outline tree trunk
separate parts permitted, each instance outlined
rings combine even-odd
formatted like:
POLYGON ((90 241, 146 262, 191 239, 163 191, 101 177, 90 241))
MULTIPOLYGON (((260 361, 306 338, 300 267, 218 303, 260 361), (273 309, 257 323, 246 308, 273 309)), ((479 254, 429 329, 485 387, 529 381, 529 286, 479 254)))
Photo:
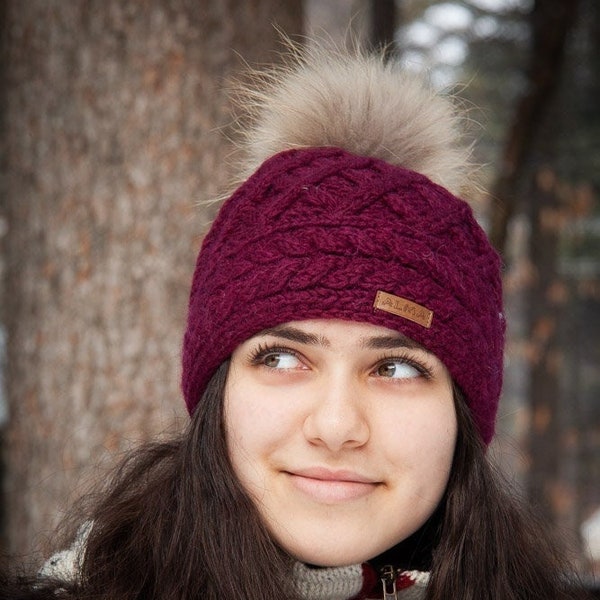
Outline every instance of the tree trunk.
POLYGON ((532 39, 530 64, 525 91, 517 104, 502 156, 498 175, 490 193, 494 201, 494 209, 491 216, 490 239, 501 254, 505 249, 508 224, 516 211, 517 188, 528 160, 532 142, 539 133, 539 125, 556 89, 560 76, 567 36, 574 22, 577 10, 578 0, 536 0, 531 16, 531 35, 532 39))
POLYGON ((395 0, 370 0, 371 24, 370 41, 372 46, 376 48, 384 48, 387 56, 392 56, 396 54, 397 50, 395 42, 395 36, 398 25, 397 5, 395 0))
POLYGON ((352 48, 358 44, 361 48, 372 49, 385 49, 386 56, 391 56, 397 53, 397 47, 393 40, 398 26, 398 14, 397 5, 400 0, 329 0, 325 3, 321 0, 305 0, 304 4, 307 16, 307 27, 309 35, 341 47, 345 46, 352 48))
POLYGON ((63 509, 81 492, 87 464, 110 463, 133 442, 154 437, 173 421, 186 422, 179 391, 179 354, 190 280, 203 229, 214 210, 196 204, 213 197, 223 185, 230 144, 219 129, 227 126, 230 116, 224 81, 242 65, 237 53, 250 63, 272 59, 278 36, 273 24, 292 36, 301 32, 301 2, 266 0, 215 2, 173 0, 64 2, 60 0, 6 0, 3 48, 3 213, 8 227, 4 242, 6 269, 3 319, 8 335, 7 391, 11 421, 5 434, 5 534, 10 552, 46 551, 46 535, 54 528, 63 509))
POLYGON ((529 254, 533 276, 528 292, 528 303, 530 378, 529 398, 531 417, 531 424, 528 436, 528 449, 532 468, 529 472, 527 484, 529 497, 548 523, 556 524, 558 507, 565 494, 565 487, 560 477, 562 435, 561 410, 561 368, 565 360, 559 342, 560 325, 563 319, 568 294, 565 283, 559 275, 559 244, 561 230, 567 218, 566 207, 561 198, 559 181, 555 172, 548 167, 542 167, 535 175, 530 195, 529 216, 530 229, 529 244, 529 254))
POLYGON ((594 0, 580 0, 578 15, 565 49, 564 68, 560 76, 561 84, 540 124, 539 135, 532 145, 532 164, 536 171, 528 203, 530 231, 529 255, 533 275, 527 297, 530 321, 528 342, 532 352, 530 391, 532 426, 528 441, 529 474, 528 493, 533 502, 542 509, 544 519, 555 527, 562 537, 575 534, 583 519, 598 506, 598 437, 600 413, 598 409, 598 333, 600 329, 599 272, 598 200, 594 191, 598 172, 595 153, 599 120, 597 114, 598 78, 600 9, 594 0))

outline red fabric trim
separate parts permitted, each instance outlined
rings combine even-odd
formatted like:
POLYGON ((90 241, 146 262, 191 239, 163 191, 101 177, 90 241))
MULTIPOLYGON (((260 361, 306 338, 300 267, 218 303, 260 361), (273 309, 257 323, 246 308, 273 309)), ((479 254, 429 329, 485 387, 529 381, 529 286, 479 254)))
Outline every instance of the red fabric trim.
POLYGON ((399 590, 406 589, 413 586, 415 584, 415 580, 406 572, 402 572, 398 575, 397 582, 397 589, 399 590))
POLYGON ((362 564, 363 584, 362 588, 359 594, 353 600, 364 600, 372 596, 375 587, 378 581, 376 572, 368 563, 362 564))
MULTIPOLYGON (((371 565, 366 563, 362 565, 363 577, 363 584, 360 594, 351 600, 366 600, 370 598, 381 598, 380 589, 378 589, 379 581, 377 574, 371 565)), ((406 572, 400 572, 396 581, 397 590, 403 590, 411 587, 415 584, 415 580, 406 572)))

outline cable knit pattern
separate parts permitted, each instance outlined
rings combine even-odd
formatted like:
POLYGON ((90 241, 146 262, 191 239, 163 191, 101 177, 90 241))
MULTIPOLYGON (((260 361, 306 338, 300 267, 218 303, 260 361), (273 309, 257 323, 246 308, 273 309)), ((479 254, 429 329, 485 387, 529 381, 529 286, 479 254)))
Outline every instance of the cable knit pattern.
POLYGON ((312 568, 298 562, 294 568, 294 580, 301 597, 306 600, 346 600, 356 597, 361 592, 363 585, 363 575, 361 565, 332 568, 312 568))
MULTIPOLYGON (((355 565, 343 567, 321 568, 308 567, 300 563, 296 563, 293 574, 296 586, 303 600, 347 600, 356 599, 375 600, 381 598, 382 589, 379 580, 367 582, 364 573, 365 566, 370 574, 374 571, 367 565, 355 565), (365 583, 369 583, 366 591, 365 583)), ((429 581, 429 573, 417 571, 404 571, 399 574, 397 581, 397 600, 420 600, 424 597, 426 588, 429 581)))
POLYGON ((191 291, 187 328, 184 339, 182 387, 189 412, 193 412, 211 375, 239 344, 262 330, 288 321, 324 318, 353 320, 387 327, 407 335, 440 358, 465 395, 485 443, 491 441, 501 385, 504 324, 500 276, 500 261, 466 203, 420 174, 371 158, 357 156, 337 148, 310 148, 282 152, 268 160, 225 202, 199 253, 191 291), (434 313, 430 328, 372 306, 378 290, 418 303, 434 313))

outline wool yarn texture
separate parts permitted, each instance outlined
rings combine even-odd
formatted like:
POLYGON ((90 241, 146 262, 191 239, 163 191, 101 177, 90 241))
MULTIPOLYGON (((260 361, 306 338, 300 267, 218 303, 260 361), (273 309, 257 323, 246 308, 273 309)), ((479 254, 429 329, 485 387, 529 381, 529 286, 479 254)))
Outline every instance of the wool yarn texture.
POLYGON ((263 330, 285 322, 312 319, 342 319, 370 323, 399 331, 436 355, 442 361, 465 396, 484 443, 491 441, 502 380, 504 324, 499 260, 468 204, 422 175, 374 158, 357 156, 338 148, 310 148, 284 151, 267 160, 224 204, 199 252, 190 298, 188 323, 183 350, 183 392, 189 412, 193 412, 211 375, 239 344, 263 330))

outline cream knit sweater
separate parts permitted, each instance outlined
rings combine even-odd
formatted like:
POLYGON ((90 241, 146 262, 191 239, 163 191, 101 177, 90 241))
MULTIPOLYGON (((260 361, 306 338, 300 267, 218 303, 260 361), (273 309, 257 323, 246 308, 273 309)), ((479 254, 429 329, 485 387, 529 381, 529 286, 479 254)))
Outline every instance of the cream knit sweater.
MULTIPOLYGON (((298 562, 294 568, 293 576, 296 586, 303 600, 351 600, 359 595, 364 586, 363 565, 354 565, 342 567, 322 568, 312 568, 298 562)), ((87 537, 91 528, 91 524, 86 524, 80 529, 73 545, 68 549, 55 554, 45 563, 40 572, 40 576, 57 578, 67 581, 74 579, 78 573, 87 537)), ((401 572, 400 583, 395 600, 422 600, 425 595, 425 591, 429 578, 429 573, 417 571, 401 572)), ((370 595, 373 599, 382 599, 382 585, 377 585, 374 597, 370 595)), ((393 600, 393 596, 388 596, 385 600, 393 600)))

